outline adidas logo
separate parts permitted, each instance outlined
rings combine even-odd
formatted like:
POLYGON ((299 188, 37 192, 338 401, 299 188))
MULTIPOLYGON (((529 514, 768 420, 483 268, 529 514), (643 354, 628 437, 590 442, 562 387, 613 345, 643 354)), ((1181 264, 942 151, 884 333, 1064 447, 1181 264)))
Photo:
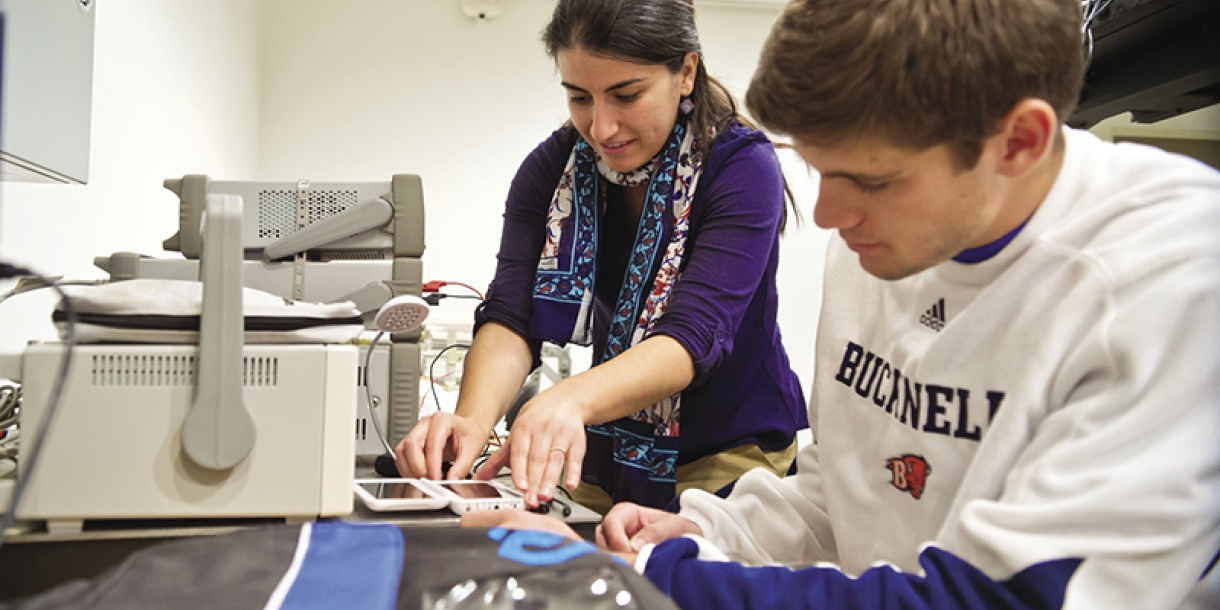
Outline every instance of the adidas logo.
POLYGON ((939 332, 943 329, 946 321, 944 299, 942 298, 921 316, 920 323, 933 330, 939 332))

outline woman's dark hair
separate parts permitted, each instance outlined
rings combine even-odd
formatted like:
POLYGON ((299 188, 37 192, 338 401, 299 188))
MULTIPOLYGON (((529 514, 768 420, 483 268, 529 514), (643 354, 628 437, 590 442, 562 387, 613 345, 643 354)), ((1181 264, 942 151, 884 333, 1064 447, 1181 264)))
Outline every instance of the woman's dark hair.
MULTIPOLYGON (((695 106, 688 119, 688 128, 698 134, 721 133, 734 121, 751 128, 756 128, 754 124, 740 114, 737 103, 728 88, 707 73, 695 21, 693 0, 558 0, 551 20, 542 32, 542 41, 548 56, 555 60, 561 50, 582 49, 592 54, 644 65, 665 65, 673 75, 681 71, 687 52, 700 54, 692 92, 689 97, 695 106)), ((708 153, 713 138, 701 137, 699 145, 702 153, 708 153)), ((784 187, 788 201, 793 199, 785 179, 784 187)))

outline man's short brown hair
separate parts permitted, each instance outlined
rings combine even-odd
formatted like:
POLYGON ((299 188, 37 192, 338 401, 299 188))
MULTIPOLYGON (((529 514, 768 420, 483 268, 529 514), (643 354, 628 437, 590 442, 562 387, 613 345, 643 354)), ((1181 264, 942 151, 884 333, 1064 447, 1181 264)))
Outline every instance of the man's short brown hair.
POLYGON ((996 133, 1001 119, 1022 99, 1037 98, 1053 106, 1062 124, 1075 106, 1083 79, 1082 10, 1079 0, 793 0, 786 8, 765 43, 759 65, 745 98, 748 109, 766 128, 813 144, 832 145, 850 137, 871 136, 914 151, 947 143, 958 165, 967 170, 977 164, 983 140, 996 133))

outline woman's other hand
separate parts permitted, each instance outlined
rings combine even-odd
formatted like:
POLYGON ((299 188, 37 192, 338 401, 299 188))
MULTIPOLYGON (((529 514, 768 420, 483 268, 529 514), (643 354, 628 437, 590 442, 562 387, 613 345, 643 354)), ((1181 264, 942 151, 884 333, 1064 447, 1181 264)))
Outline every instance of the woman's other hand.
POLYGON ((444 478, 459 479, 465 478, 474 462, 483 452, 490 433, 471 419, 444 412, 438 412, 422 419, 408 435, 400 442, 395 451, 396 465, 402 476, 425 478, 437 480, 444 478), (443 470, 443 465, 445 461, 453 462, 447 473, 443 470))

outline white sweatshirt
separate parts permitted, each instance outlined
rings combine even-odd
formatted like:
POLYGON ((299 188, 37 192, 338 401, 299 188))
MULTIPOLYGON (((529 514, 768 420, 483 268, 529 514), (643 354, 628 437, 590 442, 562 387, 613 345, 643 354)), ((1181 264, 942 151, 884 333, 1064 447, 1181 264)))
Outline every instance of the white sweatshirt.
POLYGON ((1086 132, 1068 130, 1064 164, 1053 188, 1023 230, 997 256, 977 264, 947 262, 900 281, 881 281, 867 274, 838 237, 829 244, 810 413, 816 442, 798 455, 798 474, 782 479, 758 470, 743 476, 727 501, 699 491, 683 494, 681 515, 699 524, 710 542, 735 562, 803 567, 830 561, 834 566, 780 571, 693 560, 699 552, 692 540, 666 541, 652 550, 644 572, 685 607, 774 607, 1171 609, 1220 607, 1220 568, 1209 570, 1220 549, 1220 173, 1199 163, 1148 147, 1105 143, 1086 132))

